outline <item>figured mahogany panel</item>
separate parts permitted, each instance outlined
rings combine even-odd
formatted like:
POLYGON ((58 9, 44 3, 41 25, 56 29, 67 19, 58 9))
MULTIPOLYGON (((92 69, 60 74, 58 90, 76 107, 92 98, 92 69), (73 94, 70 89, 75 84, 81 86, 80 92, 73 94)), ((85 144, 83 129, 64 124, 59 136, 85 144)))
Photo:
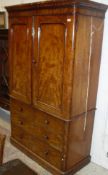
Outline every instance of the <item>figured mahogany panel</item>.
POLYGON ((10 56, 11 62, 10 66, 11 82, 11 95, 18 99, 27 103, 30 103, 31 101, 31 26, 30 26, 32 19, 24 18, 16 18, 12 20, 10 26, 10 36, 11 34, 10 47, 12 48, 10 51, 10 56))
POLYGON ((56 108, 60 108, 62 103, 62 96, 63 76, 63 63, 65 48, 65 26, 61 24, 41 24, 40 29, 41 31, 39 47, 39 74, 38 81, 39 79, 38 86, 38 97, 37 97, 39 101, 47 104, 52 106, 56 108))
POLYGON ((71 95, 72 81, 72 66, 73 58, 72 60, 73 54, 72 46, 74 38, 72 41, 73 30, 72 25, 73 27, 73 17, 71 16, 66 17, 62 16, 51 16, 45 17, 41 16, 34 19, 35 26, 34 47, 34 51, 33 56, 34 54, 33 67, 33 77, 32 81, 33 85, 33 90, 32 94, 33 98, 33 105, 38 108, 57 116, 57 117, 68 118, 69 118, 70 112, 71 95))
POLYGON ((33 94, 34 99, 34 103, 41 103, 56 109, 58 110, 61 109, 62 104, 63 88, 63 67, 65 55, 65 25, 62 23, 58 23, 51 21, 50 22, 44 21, 44 23, 39 23, 38 28, 38 48, 37 73, 37 77, 34 77, 33 82, 35 87, 34 88, 34 96, 33 94), (35 81, 37 81, 36 83, 36 87, 35 85, 35 81), (36 89, 36 93, 35 91, 36 89))

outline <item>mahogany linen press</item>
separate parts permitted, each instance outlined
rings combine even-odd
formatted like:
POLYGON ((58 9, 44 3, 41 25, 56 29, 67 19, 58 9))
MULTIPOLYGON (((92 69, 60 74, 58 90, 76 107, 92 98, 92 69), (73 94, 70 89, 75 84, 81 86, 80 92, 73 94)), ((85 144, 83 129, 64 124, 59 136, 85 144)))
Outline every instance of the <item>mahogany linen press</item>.
POLYGON ((104 19, 107 6, 97 3, 85 0, 51 0, 40 2, 7 7, 9 14, 9 51, 10 73, 11 114, 11 142, 21 150, 35 160, 49 171, 56 175, 68 175, 72 174, 90 162, 90 151, 96 102, 101 52, 102 41, 103 35, 104 19))

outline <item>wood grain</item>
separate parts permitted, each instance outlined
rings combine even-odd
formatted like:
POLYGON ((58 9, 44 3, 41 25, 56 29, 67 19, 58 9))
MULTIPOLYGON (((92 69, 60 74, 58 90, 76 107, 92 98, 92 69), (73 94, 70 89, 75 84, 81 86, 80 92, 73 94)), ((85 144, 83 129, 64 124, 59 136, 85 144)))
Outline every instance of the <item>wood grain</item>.
POLYGON ((53 107, 58 109, 61 108, 62 103, 62 99, 63 75, 63 66, 65 54, 65 26, 62 24, 50 23, 48 24, 44 22, 44 24, 41 24, 40 29, 40 34, 39 43, 39 48, 38 53, 39 51, 38 66, 37 64, 38 70, 38 80, 37 78, 38 84, 38 88, 37 101, 41 102, 53 107), (44 48, 43 46, 44 44, 44 48))
POLYGON ((104 17, 107 6, 84 0, 85 1, 75 0, 60 0, 58 1, 50 1, 40 2, 29 5, 15 6, 7 8, 9 12, 10 28, 9 36, 10 49, 9 53, 11 76, 10 86, 11 98, 11 122, 12 130, 11 139, 12 143, 55 175, 66 175, 73 174, 85 165, 90 162, 90 151, 93 126, 96 105, 96 101, 101 51, 104 17))
POLYGON ((29 42, 27 41, 31 40, 31 27, 30 25, 32 21, 31 19, 23 18, 17 18, 12 20, 10 26, 11 26, 10 35, 10 48, 12 48, 12 50, 10 50, 10 63, 11 61, 10 67, 10 71, 11 77, 10 81, 11 81, 10 85, 11 85, 10 89, 11 95, 16 97, 17 99, 21 99, 26 103, 31 103, 31 41, 29 42))

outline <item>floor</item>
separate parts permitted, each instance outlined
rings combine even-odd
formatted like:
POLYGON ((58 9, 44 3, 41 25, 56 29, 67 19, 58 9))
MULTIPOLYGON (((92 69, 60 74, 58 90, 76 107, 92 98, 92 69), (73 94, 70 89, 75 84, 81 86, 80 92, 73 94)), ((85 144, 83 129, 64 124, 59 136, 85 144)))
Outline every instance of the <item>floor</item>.
MULTIPOLYGON (((9 140, 10 134, 9 113, 5 113, 5 112, 0 110, 0 132, 1 132, 7 135, 7 136, 5 144, 4 155, 4 160, 2 161, 6 162, 13 159, 18 158, 21 160, 35 171, 40 175, 51 175, 51 173, 50 173, 44 169, 35 162, 29 158, 24 154, 17 149, 13 146, 11 144, 9 140)), ((108 175, 108 170, 105 169, 93 163, 91 163, 85 167, 75 174, 76 175, 108 175)))

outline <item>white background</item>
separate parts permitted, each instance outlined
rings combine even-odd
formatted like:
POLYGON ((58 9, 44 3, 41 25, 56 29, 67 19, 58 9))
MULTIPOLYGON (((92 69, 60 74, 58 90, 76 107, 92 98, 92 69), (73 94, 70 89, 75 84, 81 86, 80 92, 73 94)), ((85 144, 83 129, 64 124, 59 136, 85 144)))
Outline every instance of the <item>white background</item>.
MULTIPOLYGON (((92 157, 92 161, 108 169, 108 159, 107 155, 108 149, 108 11, 107 11, 105 19, 105 24, 103 41, 102 54, 101 64, 100 73, 99 84, 97 100, 97 109, 95 117, 95 121, 94 128, 92 146, 91 153, 92 157)), ((32 2, 36 2, 36 0, 10 0, 12 1, 6 0, 0 0, 0 9, 2 10, 4 6, 12 5, 15 4, 19 4, 28 2, 28 3, 32 2)), ((108 4, 108 0, 94 0, 94 1, 103 3, 108 4)))

